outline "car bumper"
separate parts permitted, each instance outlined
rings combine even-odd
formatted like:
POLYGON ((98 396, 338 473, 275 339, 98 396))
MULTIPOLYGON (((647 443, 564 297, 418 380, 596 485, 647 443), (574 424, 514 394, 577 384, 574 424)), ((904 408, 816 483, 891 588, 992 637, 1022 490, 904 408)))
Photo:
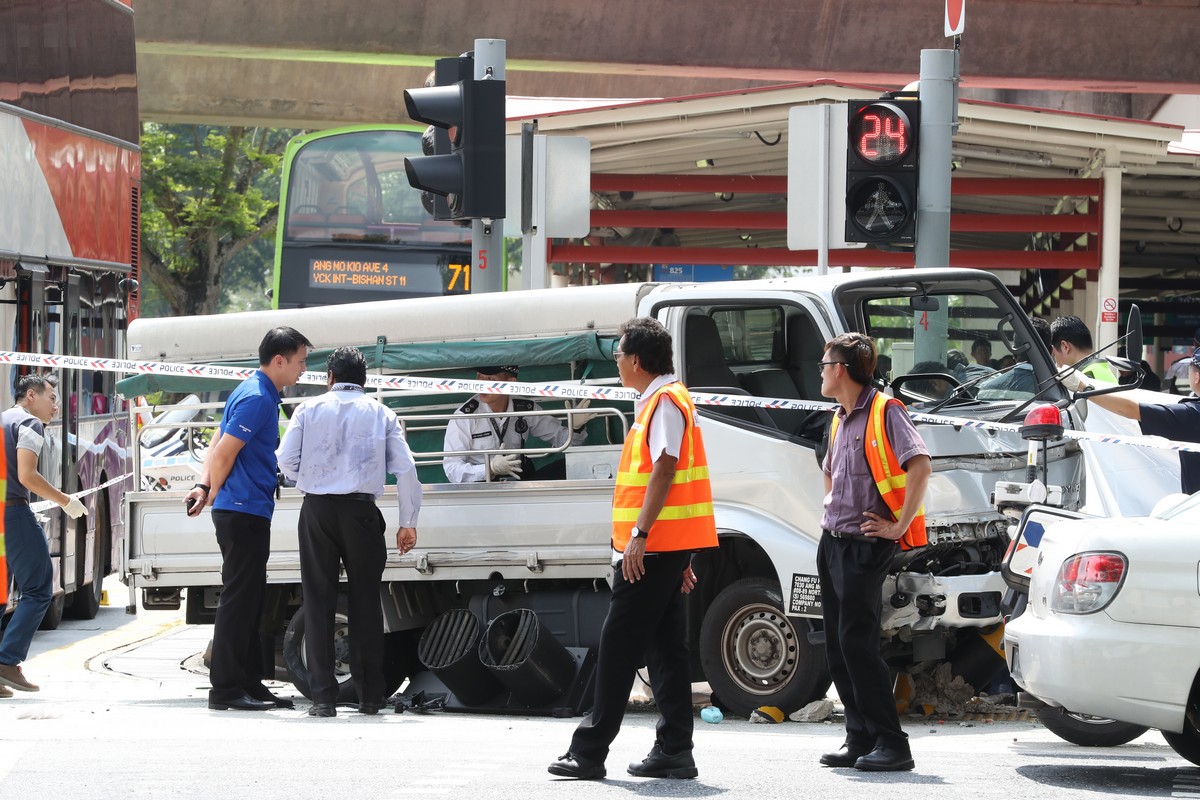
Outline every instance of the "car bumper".
POLYGON ((1189 628, 1118 623, 1101 612, 1089 615, 1050 615, 1038 618, 1027 613, 1007 624, 1005 635, 1006 656, 1012 677, 1020 686, 1039 699, 1072 712, 1104 717, 1174 732, 1182 731, 1187 700, 1200 665, 1200 632, 1189 628))

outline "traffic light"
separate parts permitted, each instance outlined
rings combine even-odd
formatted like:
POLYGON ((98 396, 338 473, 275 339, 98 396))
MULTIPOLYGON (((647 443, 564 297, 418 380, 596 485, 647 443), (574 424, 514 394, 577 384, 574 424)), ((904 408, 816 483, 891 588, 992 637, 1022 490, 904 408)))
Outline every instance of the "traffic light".
MULTIPOLYGON (((465 78, 469 80, 473 73, 473 60, 469 57, 464 57, 438 59, 435 63, 435 68, 426 83, 426 87, 451 85, 465 78)), ((422 134, 422 151, 425 156, 442 155, 451 155, 451 147, 448 129, 429 125, 422 134)), ((437 220, 452 220, 446 196, 433 193, 429 191, 421 191, 422 206, 437 220)))
POLYGON ((890 100, 849 101, 848 107, 845 238, 847 242, 910 244, 915 242, 919 151, 920 101, 915 99, 894 99, 890 100))
POLYGON ((504 134, 505 80, 473 80, 473 59, 468 57, 441 60, 461 63, 455 68, 457 79, 442 86, 443 74, 439 72, 434 87, 405 90, 404 97, 408 115, 414 120, 427 123, 447 132, 448 152, 442 152, 434 135, 433 154, 405 159, 405 169, 410 184, 415 188, 445 197, 449 219, 503 218, 505 214, 505 149, 504 134))

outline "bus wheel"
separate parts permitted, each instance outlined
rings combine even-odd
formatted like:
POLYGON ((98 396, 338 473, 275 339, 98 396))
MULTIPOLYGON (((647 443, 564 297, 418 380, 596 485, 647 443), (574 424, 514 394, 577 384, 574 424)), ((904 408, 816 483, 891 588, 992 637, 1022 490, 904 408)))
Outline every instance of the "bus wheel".
POLYGON ((730 584, 715 599, 704 615, 699 639, 700 661, 717 702, 726 714, 746 719, 759 706, 776 706, 788 714, 823 696, 830 683, 823 647, 809 643, 806 630, 797 630, 791 619, 783 613, 781 594, 776 582, 760 578, 745 578, 730 584))
MULTIPOLYGON (((77 573, 76 590, 72 594, 72 602, 67 610, 70 617, 74 619, 91 620, 97 616, 102 598, 103 584, 105 572, 105 557, 107 550, 108 518, 106 504, 101 500, 97 503, 95 542, 91 561, 92 565, 92 582, 84 585, 85 571, 81 560, 77 573)), ((86 547, 86 519, 80 518, 82 534, 78 539, 79 547, 86 547)))
MULTIPOLYGON (((300 606, 293 615, 287 626, 283 642, 283 655, 289 677, 298 690, 308 699, 312 699, 304 640, 306 635, 304 606, 300 606)), ((356 689, 349 670, 349 624, 346 598, 342 595, 338 601, 334 625, 334 674, 338 687, 335 703, 358 703, 356 689)))
POLYGON ((39 630, 56 630, 61 623, 63 618, 65 605, 65 594, 59 593, 53 597, 51 602, 47 609, 39 626, 39 630))

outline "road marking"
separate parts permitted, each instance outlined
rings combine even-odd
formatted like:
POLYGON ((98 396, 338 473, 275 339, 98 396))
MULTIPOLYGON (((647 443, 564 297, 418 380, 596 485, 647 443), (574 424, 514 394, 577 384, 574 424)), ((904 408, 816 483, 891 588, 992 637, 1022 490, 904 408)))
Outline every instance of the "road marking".
POLYGON ((1194 769, 1185 771, 1181 770, 1177 770, 1175 774, 1172 786, 1171 797, 1186 798, 1200 798, 1200 777, 1200 773, 1194 769))

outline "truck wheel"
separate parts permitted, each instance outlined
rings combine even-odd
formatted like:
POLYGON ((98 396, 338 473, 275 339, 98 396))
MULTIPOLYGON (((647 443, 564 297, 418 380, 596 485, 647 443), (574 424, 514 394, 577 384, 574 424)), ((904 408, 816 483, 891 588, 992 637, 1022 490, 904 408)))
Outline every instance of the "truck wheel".
POLYGON ((1179 733, 1160 731, 1170 747, 1180 756, 1194 764, 1200 765, 1200 733, 1190 720, 1185 718, 1183 731, 1179 733))
MULTIPOLYGON (((285 663, 291 681, 306 698, 312 700, 304 641, 305 633, 305 613, 302 605, 293 615, 284 634, 283 651, 285 663)), ((348 658, 349 647, 348 618, 345 599, 340 597, 335 617, 334 674, 338 684, 337 703, 356 703, 359 699, 349 671, 348 658)))
POLYGON ((700 632, 700 660, 706 678, 725 713, 746 719, 754 709, 764 705, 778 707, 788 714, 823 696, 830 684, 823 648, 809 643, 806 632, 798 632, 792 621, 783 613, 781 593, 775 581, 759 578, 745 578, 732 583, 719 594, 705 613, 700 632))
POLYGON ((1118 721, 1106 718, 1068 712, 1061 708, 1045 707, 1037 710, 1037 718, 1047 729, 1064 740, 1081 746, 1102 747, 1111 747, 1125 744, 1147 732, 1147 727, 1118 721))
MULTIPOLYGON (((390 697, 417 668, 417 645, 421 630, 390 632, 384 636, 383 666, 386 695, 390 697)), ((284 635, 283 648, 284 661, 290 680, 305 697, 311 699, 308 668, 304 646, 305 626, 303 606, 293 614, 284 635)), ((340 597, 335 618, 335 677, 338 683, 337 703, 356 703, 358 699, 357 691, 348 665, 349 635, 347 604, 344 598, 340 597)))
MULTIPOLYGON (((92 560, 93 574, 91 583, 84 585, 85 576, 82 561, 77 571, 76 589, 72 594, 68 614, 72 619, 91 620, 97 616, 100 606, 105 568, 105 557, 107 550, 108 517, 105 501, 102 499, 97 502, 95 544, 92 560)), ((80 519, 82 534, 77 541, 86 548, 86 519, 80 519)))

